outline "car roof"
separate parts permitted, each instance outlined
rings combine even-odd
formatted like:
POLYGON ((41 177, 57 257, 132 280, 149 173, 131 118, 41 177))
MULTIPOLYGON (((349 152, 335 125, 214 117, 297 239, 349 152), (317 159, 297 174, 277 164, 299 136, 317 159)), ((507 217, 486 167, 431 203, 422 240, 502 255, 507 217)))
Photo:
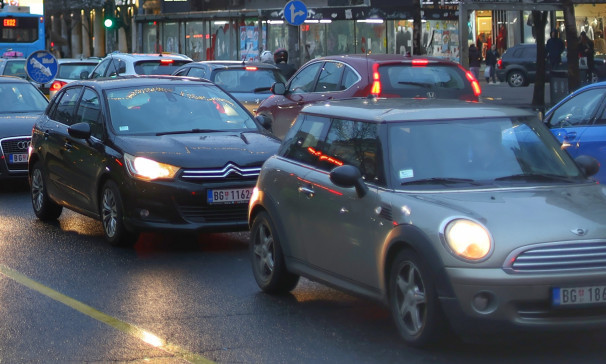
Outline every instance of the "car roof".
POLYGON ((376 63, 381 63, 400 62, 411 63, 415 60, 427 60, 431 62, 457 65, 456 63, 444 58, 425 56, 408 56, 396 54, 377 54, 373 53, 371 54, 351 54, 327 56, 317 58, 311 61, 326 60, 336 60, 345 61, 349 60, 362 61, 370 61, 376 63))
POLYGON ((126 59, 130 59, 134 61, 145 60, 152 60, 163 59, 167 58, 177 60, 192 61, 192 59, 186 55, 171 53, 126 53, 114 52, 109 54, 104 58, 116 57, 126 59))
POLYGON ((196 62, 192 62, 182 67, 193 67, 206 65, 214 69, 221 68, 235 68, 252 67, 274 69, 279 69, 278 67, 272 64, 260 62, 253 62, 231 61, 200 61, 196 62))
POLYGON ((110 89, 129 86, 148 86, 152 87, 159 84, 163 84, 179 82, 183 83, 190 82, 213 84, 212 82, 200 78, 176 76, 162 75, 128 75, 126 76, 122 76, 111 78, 104 78, 79 80, 69 83, 69 86, 82 85, 98 89, 110 89))
POLYGON ((95 64, 99 63, 101 59, 96 57, 91 57, 93 58, 57 58, 57 60, 58 64, 67 63, 80 63, 95 64))
POLYGON ((466 119, 478 119, 490 117, 527 117, 536 115, 529 111, 511 107, 497 106, 474 102, 469 102, 456 100, 438 99, 373 98, 356 98, 315 103, 307 106, 302 109, 301 113, 312 114, 338 118, 346 118, 354 120, 361 120, 378 123, 410 121, 466 119))

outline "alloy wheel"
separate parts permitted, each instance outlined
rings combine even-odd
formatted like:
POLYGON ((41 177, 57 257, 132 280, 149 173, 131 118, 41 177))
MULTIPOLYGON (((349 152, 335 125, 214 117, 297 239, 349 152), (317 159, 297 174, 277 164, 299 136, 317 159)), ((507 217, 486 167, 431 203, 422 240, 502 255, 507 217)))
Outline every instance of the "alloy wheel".
POLYGON ((36 211, 41 211, 43 207, 45 195, 44 197, 44 183, 41 171, 38 169, 34 169, 33 174, 32 172, 31 190, 33 206, 36 211))
POLYGON ((102 214, 102 220, 103 226, 108 237, 114 237, 116 233, 117 229, 117 217, 118 219, 117 202, 115 196, 113 192, 110 188, 105 188, 103 195, 101 212, 102 214))
POLYGON ((404 328, 411 336, 415 336, 423 329, 426 319, 426 304, 425 287, 422 278, 418 269, 412 262, 405 262, 400 269, 396 278, 396 301, 400 319, 404 328))
POLYGON ((274 247, 274 240, 270 230, 265 224, 261 224, 258 230, 258 235, 254 243, 254 257, 257 268, 263 279, 269 279, 273 273, 274 267, 274 255, 273 251, 274 247))

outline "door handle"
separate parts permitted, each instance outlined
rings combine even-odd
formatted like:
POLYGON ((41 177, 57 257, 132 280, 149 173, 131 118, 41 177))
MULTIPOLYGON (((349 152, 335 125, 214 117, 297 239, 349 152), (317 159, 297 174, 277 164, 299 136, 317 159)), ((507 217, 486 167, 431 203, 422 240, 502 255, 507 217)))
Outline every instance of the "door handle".
POLYGON ((571 140, 576 138, 577 136, 577 132, 567 132, 564 137, 565 140, 571 140))
POLYGON ((304 194, 307 195, 308 198, 310 198, 314 197, 315 193, 313 189, 313 188, 306 187, 302 187, 302 186, 298 188, 298 190, 299 192, 304 194))

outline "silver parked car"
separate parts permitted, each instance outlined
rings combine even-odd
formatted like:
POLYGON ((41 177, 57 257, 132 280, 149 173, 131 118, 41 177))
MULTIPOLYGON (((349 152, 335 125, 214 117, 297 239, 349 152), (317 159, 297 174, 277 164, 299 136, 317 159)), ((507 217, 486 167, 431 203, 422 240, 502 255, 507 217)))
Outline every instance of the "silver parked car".
POLYGON ((406 342, 417 347, 437 341, 451 326, 459 335, 504 329, 575 329, 606 326, 606 189, 590 178, 599 168, 596 160, 585 155, 573 160, 535 115, 523 110, 446 100, 354 99, 315 104, 304 108, 286 136, 277 155, 265 161, 248 208, 251 231, 250 255, 255 279, 262 290, 270 293, 294 290, 301 276, 384 302, 390 307, 398 331, 406 342))

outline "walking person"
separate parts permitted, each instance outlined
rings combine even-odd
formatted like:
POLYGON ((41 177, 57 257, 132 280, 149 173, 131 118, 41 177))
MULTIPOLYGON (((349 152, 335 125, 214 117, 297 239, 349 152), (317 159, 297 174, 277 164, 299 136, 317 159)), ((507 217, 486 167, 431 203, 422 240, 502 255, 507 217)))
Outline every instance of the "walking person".
POLYGON ((480 78, 480 72, 481 62, 482 60, 480 52, 476 46, 476 45, 472 43, 469 47, 469 64, 470 70, 477 80, 481 79, 480 78))
POLYGON ((549 63, 550 70, 555 69, 557 65, 561 63, 561 55, 565 48, 564 42, 559 38, 557 29, 553 29, 551 32, 550 38, 547 42, 545 48, 547 54, 547 58, 549 63))
POLYGON ((281 73, 285 76, 286 80, 288 80, 293 76, 296 71, 296 69, 293 65, 288 63, 288 54, 287 50, 283 48, 278 48, 274 53, 274 61, 277 67, 280 68, 281 73))
POLYGON ((579 56, 582 60, 584 57, 586 61, 587 71, 587 82, 591 83, 592 79, 592 75, 594 71, 594 44, 593 42, 584 31, 580 33, 579 56))
POLYGON ((489 83, 492 78, 492 82, 496 84, 497 83, 496 76, 496 67, 497 61, 500 55, 497 49, 496 44, 493 44, 486 54, 486 67, 489 67, 489 70, 487 74, 485 74, 486 82, 489 83))

